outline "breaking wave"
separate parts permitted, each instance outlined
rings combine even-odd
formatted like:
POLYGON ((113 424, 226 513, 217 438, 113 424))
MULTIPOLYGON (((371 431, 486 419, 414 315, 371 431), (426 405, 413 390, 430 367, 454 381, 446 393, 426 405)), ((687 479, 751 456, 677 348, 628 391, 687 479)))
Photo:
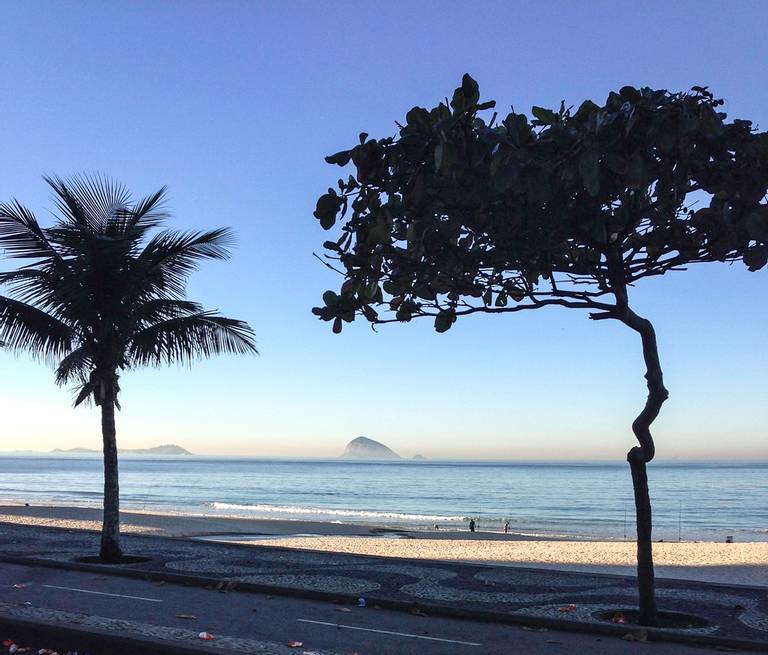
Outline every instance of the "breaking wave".
POLYGON ((394 522, 429 524, 444 522, 460 522, 466 519, 462 516, 432 515, 377 511, 339 509, 295 506, 282 506, 262 504, 241 504, 214 502, 209 505, 218 512, 245 514, 250 517, 273 518, 280 518, 296 520, 337 521, 344 519, 367 523, 394 522))

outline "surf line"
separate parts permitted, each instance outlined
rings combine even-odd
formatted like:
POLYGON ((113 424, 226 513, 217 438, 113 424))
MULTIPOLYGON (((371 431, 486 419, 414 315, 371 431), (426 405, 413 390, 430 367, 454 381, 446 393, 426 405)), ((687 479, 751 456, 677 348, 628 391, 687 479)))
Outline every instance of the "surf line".
POLYGON ((47 588, 64 590, 90 594, 124 598, 149 602, 162 603, 162 600, 135 596, 102 592, 62 586, 44 584, 40 586, 47 588))
POLYGON ((297 622, 329 626, 339 628, 377 633, 432 641, 457 644, 476 647, 483 645, 478 643, 434 637, 384 630, 353 626, 335 623, 304 619, 297 619, 297 622))

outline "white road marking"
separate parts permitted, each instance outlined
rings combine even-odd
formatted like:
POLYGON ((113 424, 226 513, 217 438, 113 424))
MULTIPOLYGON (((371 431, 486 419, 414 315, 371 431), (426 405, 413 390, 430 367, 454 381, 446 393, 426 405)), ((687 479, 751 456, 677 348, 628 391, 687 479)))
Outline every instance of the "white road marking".
POLYGON ((353 626, 342 624, 304 619, 297 619, 298 622, 329 626, 339 628, 377 633, 426 640, 464 645, 478 647, 483 644, 478 643, 434 637, 384 630, 361 627, 353 626))
POLYGON ((40 586, 47 588, 71 591, 90 594, 124 598, 149 602, 162 603, 163 601, 159 599, 140 597, 135 596, 102 592, 62 586, 44 584, 40 586))

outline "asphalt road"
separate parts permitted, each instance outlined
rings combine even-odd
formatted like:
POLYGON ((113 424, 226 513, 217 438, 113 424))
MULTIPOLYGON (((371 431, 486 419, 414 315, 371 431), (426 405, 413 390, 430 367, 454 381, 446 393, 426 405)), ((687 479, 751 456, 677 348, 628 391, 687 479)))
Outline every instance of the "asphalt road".
POLYGON ((216 637, 227 636, 286 644, 290 641, 304 642, 297 652, 322 650, 363 655, 393 654, 404 655, 473 655, 497 653, 570 655, 575 652, 606 654, 701 655, 719 651, 661 643, 634 643, 611 637, 552 631, 534 631, 515 626, 414 615, 375 608, 346 608, 325 602, 237 592, 224 593, 202 589, 98 574, 0 563, 0 602, 15 604, 31 603, 32 608, 66 611, 210 633, 216 637))

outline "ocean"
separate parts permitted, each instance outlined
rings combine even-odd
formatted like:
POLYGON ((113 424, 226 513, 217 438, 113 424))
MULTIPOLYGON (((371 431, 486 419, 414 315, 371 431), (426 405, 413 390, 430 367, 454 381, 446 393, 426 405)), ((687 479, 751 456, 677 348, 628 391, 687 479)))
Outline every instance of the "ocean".
MULTIPOLYGON (((508 519, 512 532, 528 535, 579 538, 633 539, 634 533, 634 509, 629 469, 625 462, 563 463, 533 462, 315 460, 171 456, 125 456, 120 459, 122 509, 239 517, 287 519, 366 524, 417 529, 465 529, 469 516, 477 519, 480 529, 497 529, 508 519)), ((768 541, 768 462, 653 462, 648 469, 654 512, 654 539, 724 541, 729 534, 739 541, 768 541)), ((99 507, 101 501, 102 467, 99 455, 0 455, 0 501, 99 507)))

